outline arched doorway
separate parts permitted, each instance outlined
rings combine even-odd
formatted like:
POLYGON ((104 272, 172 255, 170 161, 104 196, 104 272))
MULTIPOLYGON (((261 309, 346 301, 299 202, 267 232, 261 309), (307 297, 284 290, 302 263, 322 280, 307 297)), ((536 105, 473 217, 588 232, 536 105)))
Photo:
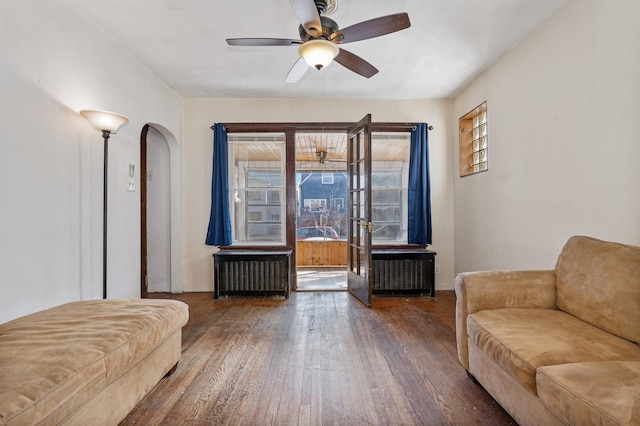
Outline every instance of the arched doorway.
POLYGON ((180 157, 176 139, 166 128, 155 124, 148 124, 143 127, 140 140, 141 186, 141 296, 145 297, 148 292, 164 292, 179 293, 183 291, 181 254, 181 237, 182 233, 181 216, 181 206, 180 157))

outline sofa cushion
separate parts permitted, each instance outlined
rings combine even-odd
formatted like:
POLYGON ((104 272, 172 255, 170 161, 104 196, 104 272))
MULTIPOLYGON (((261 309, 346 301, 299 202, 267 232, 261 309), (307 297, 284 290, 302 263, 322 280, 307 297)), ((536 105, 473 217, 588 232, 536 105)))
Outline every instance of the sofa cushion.
POLYGON ((640 247, 602 241, 587 237, 575 236, 570 238, 563 248, 556 265, 557 283, 557 300, 558 308, 604 330, 636 343, 640 343, 640 258, 640 247))
POLYGON ((636 361, 628 361, 590 362, 550 366, 539 368, 536 375, 538 394, 545 406, 558 417, 568 424, 585 425, 631 425, 640 423, 640 360, 636 361))
POLYGON ((469 315, 467 319, 467 330, 469 339, 527 389, 536 394, 536 371, 538 367, 576 362, 618 360, 640 360, 640 346, 606 332, 562 311, 548 309, 526 308, 504 308, 506 309, 485 310, 469 315))
POLYGON ((140 362, 162 342, 187 323, 189 306, 179 301, 165 300, 105 300, 73 302, 23 317, 0 325, 0 425, 20 415, 20 423, 33 424, 57 411, 57 418, 64 418, 102 389, 140 362))

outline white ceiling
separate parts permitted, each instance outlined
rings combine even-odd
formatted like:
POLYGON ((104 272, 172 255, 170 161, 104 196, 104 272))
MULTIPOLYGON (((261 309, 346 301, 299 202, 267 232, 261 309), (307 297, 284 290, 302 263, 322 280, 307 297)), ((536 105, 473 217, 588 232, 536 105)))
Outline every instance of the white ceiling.
POLYGON ((298 57, 297 47, 229 47, 225 38, 265 37, 298 39, 298 23, 287 0, 67 0, 71 5, 130 52, 177 92, 186 97, 241 98, 339 98, 420 99, 450 97, 564 4, 566 0, 338 0, 338 9, 330 17, 343 27, 388 14, 408 12, 412 25, 408 29, 374 39, 346 44, 341 47, 364 58, 381 71, 368 80, 335 63, 320 71, 311 68, 297 84, 284 84, 285 76, 298 57))

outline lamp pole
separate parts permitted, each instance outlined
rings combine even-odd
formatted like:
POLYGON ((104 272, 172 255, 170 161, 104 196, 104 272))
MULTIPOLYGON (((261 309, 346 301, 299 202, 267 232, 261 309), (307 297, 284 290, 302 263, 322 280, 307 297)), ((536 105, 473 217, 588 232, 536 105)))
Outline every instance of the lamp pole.
POLYGON ((103 299, 107 299, 107 241, 108 181, 108 142, 110 135, 116 131, 120 126, 128 121, 128 118, 122 115, 110 112, 97 110, 83 110, 78 112, 88 120, 95 129, 102 132, 104 143, 103 172, 103 266, 103 280, 102 287, 103 299))
POLYGON ((108 207, 107 209, 108 197, 108 143, 111 133, 109 130, 102 130, 102 134, 104 141, 103 170, 103 283, 102 287, 103 293, 103 299, 107 299, 107 225, 108 227, 107 217, 108 207))

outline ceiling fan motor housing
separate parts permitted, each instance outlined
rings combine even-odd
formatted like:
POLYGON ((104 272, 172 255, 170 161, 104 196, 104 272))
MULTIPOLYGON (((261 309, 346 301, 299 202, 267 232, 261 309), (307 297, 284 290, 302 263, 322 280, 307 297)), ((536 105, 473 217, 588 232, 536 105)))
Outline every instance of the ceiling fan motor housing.
POLYGON ((319 162, 319 164, 323 165, 327 156, 327 152, 325 151, 320 150, 316 152, 316 155, 319 162))
POLYGON ((307 41, 315 38, 319 38, 323 39, 330 40, 332 35, 339 30, 339 26, 336 22, 329 18, 322 15, 320 18, 322 26, 322 35, 317 37, 313 37, 305 30, 304 26, 300 25, 299 28, 299 33, 302 41, 307 41))

